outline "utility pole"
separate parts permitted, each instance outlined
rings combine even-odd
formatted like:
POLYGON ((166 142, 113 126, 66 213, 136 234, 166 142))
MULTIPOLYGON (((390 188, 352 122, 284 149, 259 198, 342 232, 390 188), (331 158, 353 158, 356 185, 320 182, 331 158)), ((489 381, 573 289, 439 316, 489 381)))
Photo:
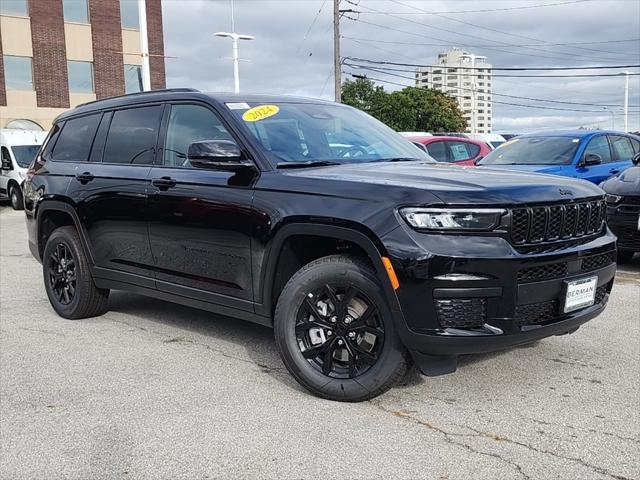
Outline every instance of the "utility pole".
POLYGON ((142 76, 142 87, 143 91, 151 91, 149 54, 146 9, 146 0, 138 0, 139 31, 140 39, 140 45, 142 60, 142 66, 141 70, 142 76))
POLYGON ((629 88, 629 80, 630 72, 626 71, 625 74, 625 81, 624 104, 624 132, 628 132, 628 110, 629 88))
POLYGON ((334 0, 333 22, 334 30, 334 80, 335 102, 341 103, 341 72, 340 49, 340 17, 341 13, 339 8, 340 0, 334 0))
POLYGON ((231 0, 231 32, 217 32, 213 35, 221 37, 227 37, 232 39, 233 57, 234 85, 234 91, 236 94, 240 92, 239 75, 239 55, 238 40, 252 40, 256 38, 254 36, 237 34, 235 31, 234 14, 234 1, 231 0))

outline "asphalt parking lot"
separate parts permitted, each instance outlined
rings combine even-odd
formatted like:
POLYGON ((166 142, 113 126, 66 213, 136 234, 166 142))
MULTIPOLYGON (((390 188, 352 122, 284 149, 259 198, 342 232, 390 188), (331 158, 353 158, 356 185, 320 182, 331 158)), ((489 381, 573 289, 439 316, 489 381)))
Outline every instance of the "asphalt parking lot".
POLYGON ((399 386, 375 400, 359 404, 341 404, 318 399, 304 392, 287 373, 278 357, 270 329, 127 293, 112 293, 109 313, 99 318, 72 322, 58 317, 49 306, 42 283, 40 265, 29 255, 22 213, 0 205, 0 479, 200 478, 452 479, 640 479, 640 260, 620 271, 607 311, 572 335, 550 338, 532 346, 495 354, 465 357, 454 375, 428 379, 413 373, 399 386))

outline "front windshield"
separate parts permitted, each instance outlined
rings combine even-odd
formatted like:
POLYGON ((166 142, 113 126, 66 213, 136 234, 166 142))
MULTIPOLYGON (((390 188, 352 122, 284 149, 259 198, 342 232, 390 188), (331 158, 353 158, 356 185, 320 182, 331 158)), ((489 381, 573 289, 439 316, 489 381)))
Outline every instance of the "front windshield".
POLYGON ((28 168, 35 157, 39 151, 40 145, 24 145, 20 146, 12 146, 11 148, 15 159, 18 165, 23 168, 28 168))
POLYGON ((571 164, 579 144, 579 139, 572 137, 562 137, 545 136, 541 137, 521 137, 513 139, 503 144, 491 152, 477 164, 482 165, 566 165, 571 164))
POLYGON ((377 120, 362 112, 353 108, 339 105, 303 103, 280 103, 267 105, 239 103, 226 104, 238 120, 244 124, 269 154, 276 165, 319 162, 354 163, 396 160, 416 160, 434 162, 426 153, 377 120))

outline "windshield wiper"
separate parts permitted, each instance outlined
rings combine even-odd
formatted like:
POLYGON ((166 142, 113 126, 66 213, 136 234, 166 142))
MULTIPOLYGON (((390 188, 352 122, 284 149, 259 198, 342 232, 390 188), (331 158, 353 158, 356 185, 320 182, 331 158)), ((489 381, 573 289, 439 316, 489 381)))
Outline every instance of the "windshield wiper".
POLYGON ((280 162, 277 164, 277 168, 303 168, 324 166, 341 165, 340 162, 324 160, 319 160, 315 161, 291 162, 280 162))

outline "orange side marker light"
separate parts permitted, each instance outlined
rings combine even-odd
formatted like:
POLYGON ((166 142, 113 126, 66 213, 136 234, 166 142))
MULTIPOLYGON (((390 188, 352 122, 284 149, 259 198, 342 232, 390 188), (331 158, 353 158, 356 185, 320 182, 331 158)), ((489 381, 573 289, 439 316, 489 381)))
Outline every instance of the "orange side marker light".
POLYGON ((397 277, 390 260, 388 257, 381 257, 383 264, 385 268, 390 281, 394 290, 398 289, 400 285, 397 277))

